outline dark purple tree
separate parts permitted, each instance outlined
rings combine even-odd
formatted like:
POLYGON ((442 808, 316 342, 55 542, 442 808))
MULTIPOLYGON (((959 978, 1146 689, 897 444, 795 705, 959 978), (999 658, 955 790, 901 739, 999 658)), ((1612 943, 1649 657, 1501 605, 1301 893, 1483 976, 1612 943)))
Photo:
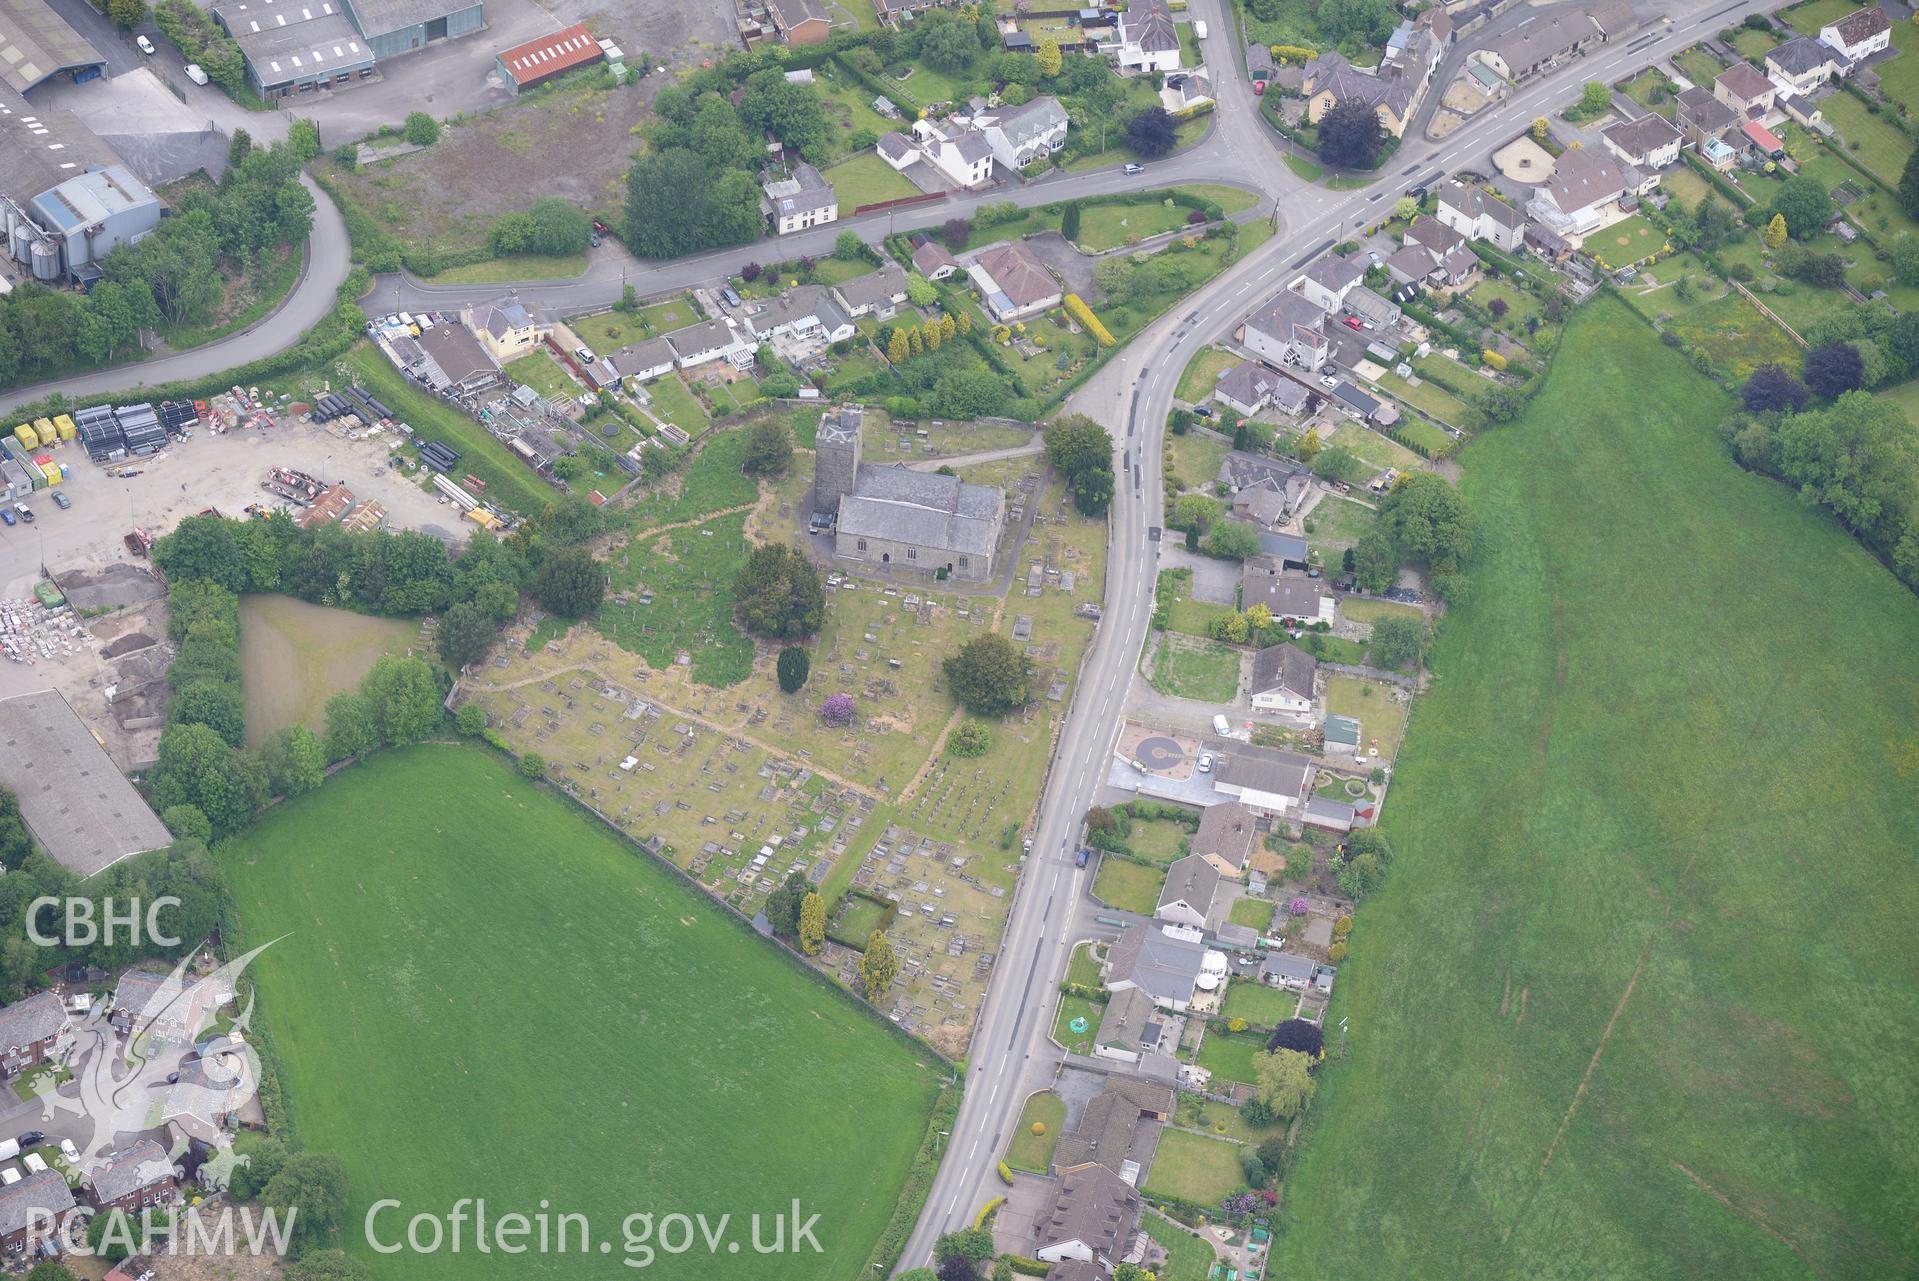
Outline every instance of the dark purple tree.
POLYGON ((1268 1052, 1284 1049, 1304 1053, 1311 1059, 1317 1059, 1323 1049, 1324 1041, 1323 1031, 1319 1025, 1305 1019, 1289 1019, 1278 1025, 1267 1045, 1268 1052))
POLYGON ((1303 898, 1295 898, 1289 905, 1289 914, 1296 917, 1303 916, 1309 912, 1309 906, 1307 900, 1303 898))
POLYGON ((1811 349, 1805 358, 1804 381, 1820 397, 1831 400, 1860 387, 1863 379, 1863 363, 1859 351, 1849 343, 1836 341, 1811 349))
POLYGON ((964 218, 951 218, 942 225, 941 236, 948 248, 956 252, 965 247, 970 233, 970 221, 964 218))
POLYGON ((1767 364, 1756 369, 1742 389, 1741 396, 1745 407, 1751 412, 1764 412, 1776 410, 1795 412, 1803 410, 1810 401, 1810 393, 1806 386, 1779 364, 1767 364))
POLYGON ((1489 312, 1496 319, 1502 319, 1509 311, 1509 305, 1504 299, 1494 298, 1488 305, 1489 312))
POLYGON ((750 282, 758 278, 763 272, 762 266, 757 262, 748 262, 741 269, 740 275, 743 281, 750 282))
POLYGON ((832 727, 848 727, 855 721, 855 706, 853 698, 846 694, 834 694, 825 699, 820 708, 820 717, 823 723, 832 727))

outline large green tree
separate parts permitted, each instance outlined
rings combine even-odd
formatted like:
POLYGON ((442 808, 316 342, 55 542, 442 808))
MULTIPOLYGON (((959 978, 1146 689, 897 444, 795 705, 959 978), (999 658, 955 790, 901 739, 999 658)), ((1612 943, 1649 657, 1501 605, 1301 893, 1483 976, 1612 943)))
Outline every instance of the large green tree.
POLYGON ((1297 1051, 1283 1049, 1259 1055, 1255 1062, 1256 1094, 1276 1115, 1286 1118, 1294 1117, 1313 1097, 1315 1085, 1309 1070, 1310 1064, 1306 1055, 1297 1051))
POLYGON ((565 549, 549 555, 541 565, 535 579, 535 591, 543 607, 555 615, 570 619, 584 618, 597 611, 603 598, 605 570, 585 549, 565 549))
POLYGON ((1832 217, 1834 207, 1824 184, 1810 175, 1800 174, 1787 179, 1774 195, 1771 207, 1773 213, 1784 218, 1789 235, 1796 240, 1806 240, 1818 234, 1832 217))
POLYGON ((743 626, 755 635, 777 640, 798 640, 815 634, 825 621, 825 592, 817 566, 800 551, 785 543, 769 543, 753 548, 734 580, 734 600, 743 626))
POLYGON ((960 704, 978 716, 999 716, 1024 706, 1030 699, 1029 666, 1023 653, 1006 637, 996 632, 989 632, 969 640, 943 661, 943 670, 950 691, 960 704))

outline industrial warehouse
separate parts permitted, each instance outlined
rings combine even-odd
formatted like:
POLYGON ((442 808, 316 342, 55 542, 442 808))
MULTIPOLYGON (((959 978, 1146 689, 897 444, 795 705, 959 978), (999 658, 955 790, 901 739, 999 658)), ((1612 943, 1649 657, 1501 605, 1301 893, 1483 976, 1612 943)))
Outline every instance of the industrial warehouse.
POLYGON ((0 700, 0 782, 16 794, 22 817, 34 836, 57 862, 86 878, 127 856, 171 844, 170 834, 96 740, 93 733, 56 690, 45 690, 0 700))
POLYGON ((238 44, 246 63, 249 82, 269 101, 305 92, 344 85, 373 76, 377 63, 441 40, 472 34, 485 28, 484 4, 445 0, 236 0, 213 6, 212 13, 238 44))

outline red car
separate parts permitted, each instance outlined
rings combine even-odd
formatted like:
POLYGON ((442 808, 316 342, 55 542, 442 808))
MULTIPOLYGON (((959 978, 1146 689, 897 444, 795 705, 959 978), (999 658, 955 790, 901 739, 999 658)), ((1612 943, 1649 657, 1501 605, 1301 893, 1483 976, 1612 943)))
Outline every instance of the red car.
POLYGON ((1342 322, 1355 331, 1362 329, 1362 323, 1357 317, 1350 315, 1342 317, 1342 322))
POLYGON ((1255 96, 1263 96, 1266 85, 1266 81, 1254 81, 1253 88, 1255 96))

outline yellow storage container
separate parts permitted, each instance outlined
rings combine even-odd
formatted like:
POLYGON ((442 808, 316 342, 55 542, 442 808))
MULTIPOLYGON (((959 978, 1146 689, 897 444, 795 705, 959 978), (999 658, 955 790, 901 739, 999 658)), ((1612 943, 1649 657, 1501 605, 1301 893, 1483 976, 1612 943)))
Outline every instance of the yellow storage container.
POLYGON ((56 417, 53 421, 62 441, 71 441, 77 438, 77 426, 69 415, 62 414, 56 417))
POLYGON ((59 435, 58 430, 49 418, 42 418, 35 421, 33 425, 41 447, 49 448, 59 444, 59 435))
POLYGON ((62 482, 58 463, 49 462, 47 463, 36 464, 46 478, 49 485, 56 485, 62 482))
POLYGON ((39 438, 31 425, 22 423, 14 429, 14 436, 26 449, 31 450, 39 448, 39 438))

